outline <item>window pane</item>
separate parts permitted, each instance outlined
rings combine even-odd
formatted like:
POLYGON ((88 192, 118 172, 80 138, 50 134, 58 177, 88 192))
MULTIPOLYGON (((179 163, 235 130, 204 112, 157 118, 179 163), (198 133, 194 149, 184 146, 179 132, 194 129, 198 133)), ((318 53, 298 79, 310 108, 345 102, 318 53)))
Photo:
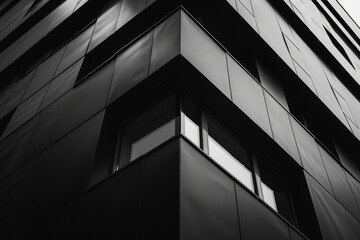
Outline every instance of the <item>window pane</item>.
POLYGON ((221 166, 228 172, 252 191, 254 191, 254 189, 252 177, 252 173, 226 150, 217 142, 211 137, 209 136, 208 141, 209 139, 209 155, 221 166))
POLYGON ((184 114, 182 113, 184 117, 184 123, 183 121, 184 127, 184 133, 182 133, 198 147, 200 146, 199 130, 199 126, 195 123, 189 118, 184 114))
POLYGON ((156 147, 167 140, 168 139, 175 135, 175 119, 174 119, 162 126, 138 140, 132 144, 131 155, 130 161, 131 161, 144 154, 156 147))
POLYGON ((265 184, 262 182, 261 184, 264 200, 266 203, 276 211, 277 211, 277 208, 275 198, 274 191, 265 184))

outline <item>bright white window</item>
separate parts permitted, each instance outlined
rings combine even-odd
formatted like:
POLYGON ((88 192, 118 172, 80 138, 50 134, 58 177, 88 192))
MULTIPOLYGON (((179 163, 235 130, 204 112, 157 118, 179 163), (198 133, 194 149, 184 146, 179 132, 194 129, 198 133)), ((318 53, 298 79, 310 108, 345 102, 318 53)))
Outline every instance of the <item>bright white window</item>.
POLYGON ((276 211, 277 211, 277 207, 275 197, 274 191, 265 184, 266 183, 261 182, 262 191, 264 200, 268 205, 276 211))
POLYGON ((253 184, 252 173, 226 150, 216 141, 215 141, 210 135, 208 139, 209 149, 209 154, 211 158, 212 158, 222 167, 234 177, 242 183, 248 188, 252 191, 254 192, 254 188, 253 184))
POLYGON ((182 119, 183 119, 184 130, 183 134, 190 140, 198 147, 200 146, 200 145, 199 126, 195 123, 188 117, 183 113, 181 113, 183 117, 182 119))

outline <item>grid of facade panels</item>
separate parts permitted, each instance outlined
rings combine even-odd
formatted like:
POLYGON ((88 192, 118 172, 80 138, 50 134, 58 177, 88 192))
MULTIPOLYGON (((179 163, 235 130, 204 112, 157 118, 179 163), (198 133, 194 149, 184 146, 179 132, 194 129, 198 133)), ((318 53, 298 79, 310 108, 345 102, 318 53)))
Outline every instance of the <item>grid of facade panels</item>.
POLYGON ((150 238, 215 239, 270 239, 360 239, 360 165, 359 161, 360 117, 360 50, 358 30, 345 23, 349 20, 322 1, 222 0, 205 1, 117 0, 101 1, 35 1, 4 1, 0 6, 1 31, 0 46, 0 95, 0 236, 5 239, 71 238, 114 239, 120 236, 126 239, 150 238))

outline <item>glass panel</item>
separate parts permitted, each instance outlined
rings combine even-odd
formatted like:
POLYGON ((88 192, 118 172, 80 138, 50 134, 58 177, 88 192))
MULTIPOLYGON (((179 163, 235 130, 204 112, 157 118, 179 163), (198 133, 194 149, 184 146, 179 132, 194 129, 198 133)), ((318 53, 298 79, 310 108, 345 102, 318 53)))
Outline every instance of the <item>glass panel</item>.
POLYGON ((170 138, 175 135, 175 119, 171 120, 171 121, 152 132, 143 137, 132 144, 131 155, 130 161, 132 161, 142 155, 148 152, 154 148, 158 146, 170 138))
POLYGON ((208 139, 209 141, 209 155, 222 167, 234 177, 242 183, 248 188, 252 191, 254 192, 253 180, 252 179, 252 173, 242 164, 236 159, 226 150, 217 142, 216 142, 210 135, 208 139))
POLYGON ((184 121, 183 122, 184 126, 184 130, 183 134, 190 140, 198 147, 200 146, 200 139, 199 130, 199 126, 188 117, 184 114, 182 113, 184 121))
POLYGON ((262 191, 264 199, 265 202, 276 211, 277 211, 277 207, 275 199, 274 191, 265 184, 266 183, 261 182, 262 191))

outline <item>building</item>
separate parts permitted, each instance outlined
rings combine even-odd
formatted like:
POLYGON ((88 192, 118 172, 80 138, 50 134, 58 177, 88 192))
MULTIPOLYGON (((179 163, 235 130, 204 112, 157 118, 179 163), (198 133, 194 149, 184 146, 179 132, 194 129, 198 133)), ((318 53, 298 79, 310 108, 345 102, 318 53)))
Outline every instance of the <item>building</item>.
POLYGON ((320 239, 327 240, 360 239, 360 29, 336 0, 171 0, 86 0, 4 0, 0 5, 0 239, 7 239, 272 239, 281 240, 320 239))

